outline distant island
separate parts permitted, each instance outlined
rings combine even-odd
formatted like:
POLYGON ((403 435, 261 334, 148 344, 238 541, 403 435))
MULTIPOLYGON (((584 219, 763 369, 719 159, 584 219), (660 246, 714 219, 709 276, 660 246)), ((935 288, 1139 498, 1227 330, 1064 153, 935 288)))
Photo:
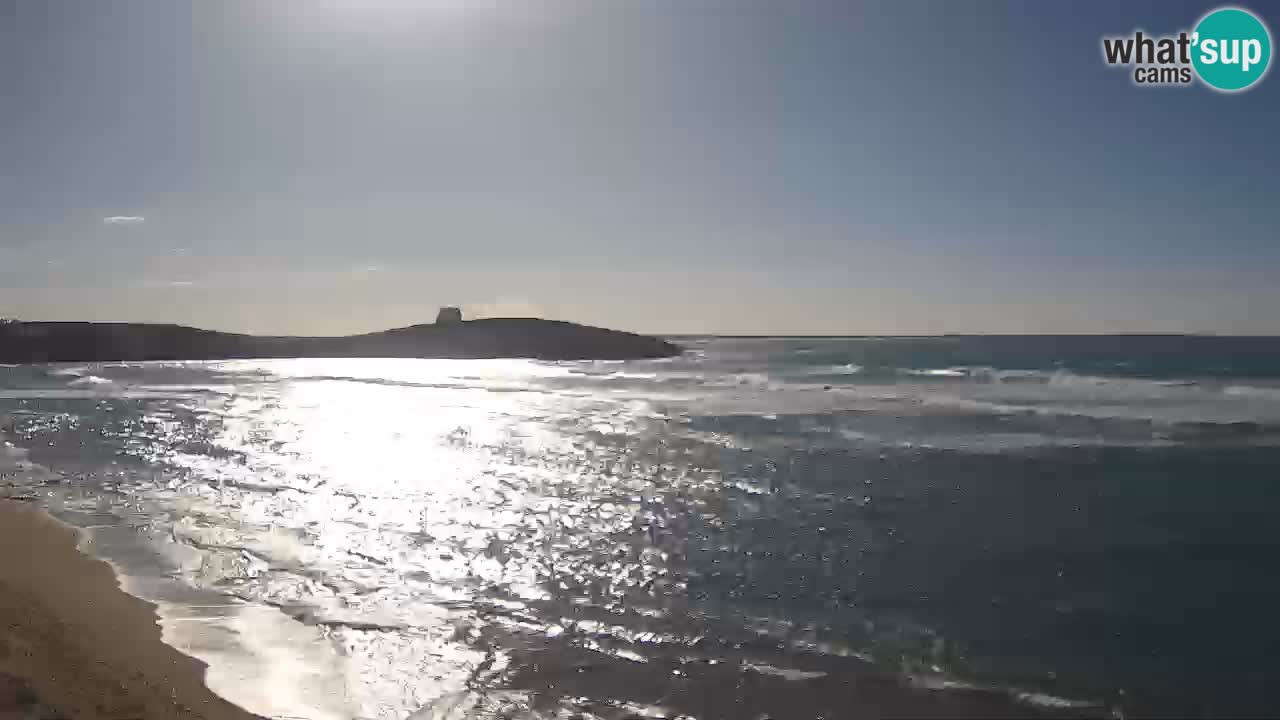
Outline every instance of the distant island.
POLYGON ((83 362, 353 357, 390 358, 528 358, 548 360, 614 360, 670 357, 679 354, 682 348, 659 338, 560 321, 529 318, 501 318, 464 321, 456 308, 443 308, 436 322, 366 334, 337 337, 256 336, 204 330, 179 325, 105 322, 0 322, 0 363, 13 364, 56 362, 83 362))

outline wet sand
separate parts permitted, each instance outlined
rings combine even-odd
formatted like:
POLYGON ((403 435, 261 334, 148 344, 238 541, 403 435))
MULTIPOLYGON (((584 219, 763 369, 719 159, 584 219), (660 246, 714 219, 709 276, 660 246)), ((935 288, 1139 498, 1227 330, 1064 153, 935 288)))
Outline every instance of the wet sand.
POLYGON ((154 606, 121 591, 111 566, 77 551, 78 533, 25 503, 0 500, 0 718, 73 718, 113 720, 234 720, 258 718, 211 693, 204 685, 205 665, 163 644, 154 606))

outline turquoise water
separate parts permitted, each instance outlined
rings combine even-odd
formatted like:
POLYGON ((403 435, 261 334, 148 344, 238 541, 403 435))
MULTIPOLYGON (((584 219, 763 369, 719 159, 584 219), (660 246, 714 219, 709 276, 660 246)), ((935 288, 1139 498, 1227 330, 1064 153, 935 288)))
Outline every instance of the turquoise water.
POLYGON ((131 577, 130 590, 164 602, 171 641, 211 663, 214 688, 261 712, 300 717, 629 717, 839 717, 854 702, 882 715, 993 713, 1274 715, 1280 586, 1273 570, 1280 496, 1272 487, 1280 462, 1280 339, 1134 337, 1128 338, 684 339, 691 352, 671 361, 554 364, 522 361, 312 360, 0 368, 0 430, 8 439, 2 493, 33 498, 96 534, 98 550, 131 577), (251 668, 284 667, 287 655, 304 694, 254 693, 251 668), (230 599, 206 624, 220 628, 217 648, 182 620, 218 603, 230 599))

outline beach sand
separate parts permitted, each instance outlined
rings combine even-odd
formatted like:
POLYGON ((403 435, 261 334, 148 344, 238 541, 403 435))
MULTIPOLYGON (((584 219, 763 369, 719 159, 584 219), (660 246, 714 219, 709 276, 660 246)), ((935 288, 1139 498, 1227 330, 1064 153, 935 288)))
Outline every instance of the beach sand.
POLYGON ((221 719, 257 718, 213 694, 204 684, 205 665, 163 643, 155 607, 122 591, 110 565, 77 551, 78 533, 24 502, 0 501, 0 718, 70 718, 122 720, 221 719))

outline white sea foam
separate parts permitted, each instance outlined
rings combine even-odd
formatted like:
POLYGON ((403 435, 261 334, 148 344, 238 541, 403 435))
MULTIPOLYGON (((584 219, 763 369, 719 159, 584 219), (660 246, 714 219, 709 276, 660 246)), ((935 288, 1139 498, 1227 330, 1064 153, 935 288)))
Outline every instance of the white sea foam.
POLYGON ((115 386, 115 382, 102 377, 94 375, 83 375, 76 378, 68 383, 68 387, 85 387, 108 386, 115 386))
POLYGON ((865 371, 862 366, 852 363, 840 364, 814 367, 805 370, 803 375, 820 376, 838 376, 843 375, 852 376, 861 374, 865 371))
POLYGON ((1026 692, 1015 692, 1011 695, 1016 701, 1029 706, 1053 709, 1081 709, 1101 707, 1101 704, 1093 701, 1075 700, 1042 693, 1026 692))
POLYGON ((1233 385, 1228 385, 1221 390, 1224 395, 1259 399, 1280 403, 1280 386, 1233 385))
POLYGON ((790 668, 784 668, 762 663, 746 663, 743 668, 751 671, 766 675, 770 675, 791 681, 798 681, 821 678, 829 674, 825 671, 808 671, 790 668))
POLYGON ((909 675, 909 682, 915 687, 942 692, 971 692, 975 691, 1006 695, 1018 703, 1032 707, 1061 710, 1099 708, 1101 704, 1094 701, 1073 699, 1042 693, 1003 688, 970 682, 936 674, 909 675))
POLYGON ((954 378, 969 377, 973 374, 970 370, 963 368, 933 368, 931 369, 904 369, 900 371, 903 375, 926 377, 950 377, 954 378))
POLYGON ((48 375, 55 377, 80 377, 89 371, 89 366, 58 366, 52 368, 47 371, 48 375))

